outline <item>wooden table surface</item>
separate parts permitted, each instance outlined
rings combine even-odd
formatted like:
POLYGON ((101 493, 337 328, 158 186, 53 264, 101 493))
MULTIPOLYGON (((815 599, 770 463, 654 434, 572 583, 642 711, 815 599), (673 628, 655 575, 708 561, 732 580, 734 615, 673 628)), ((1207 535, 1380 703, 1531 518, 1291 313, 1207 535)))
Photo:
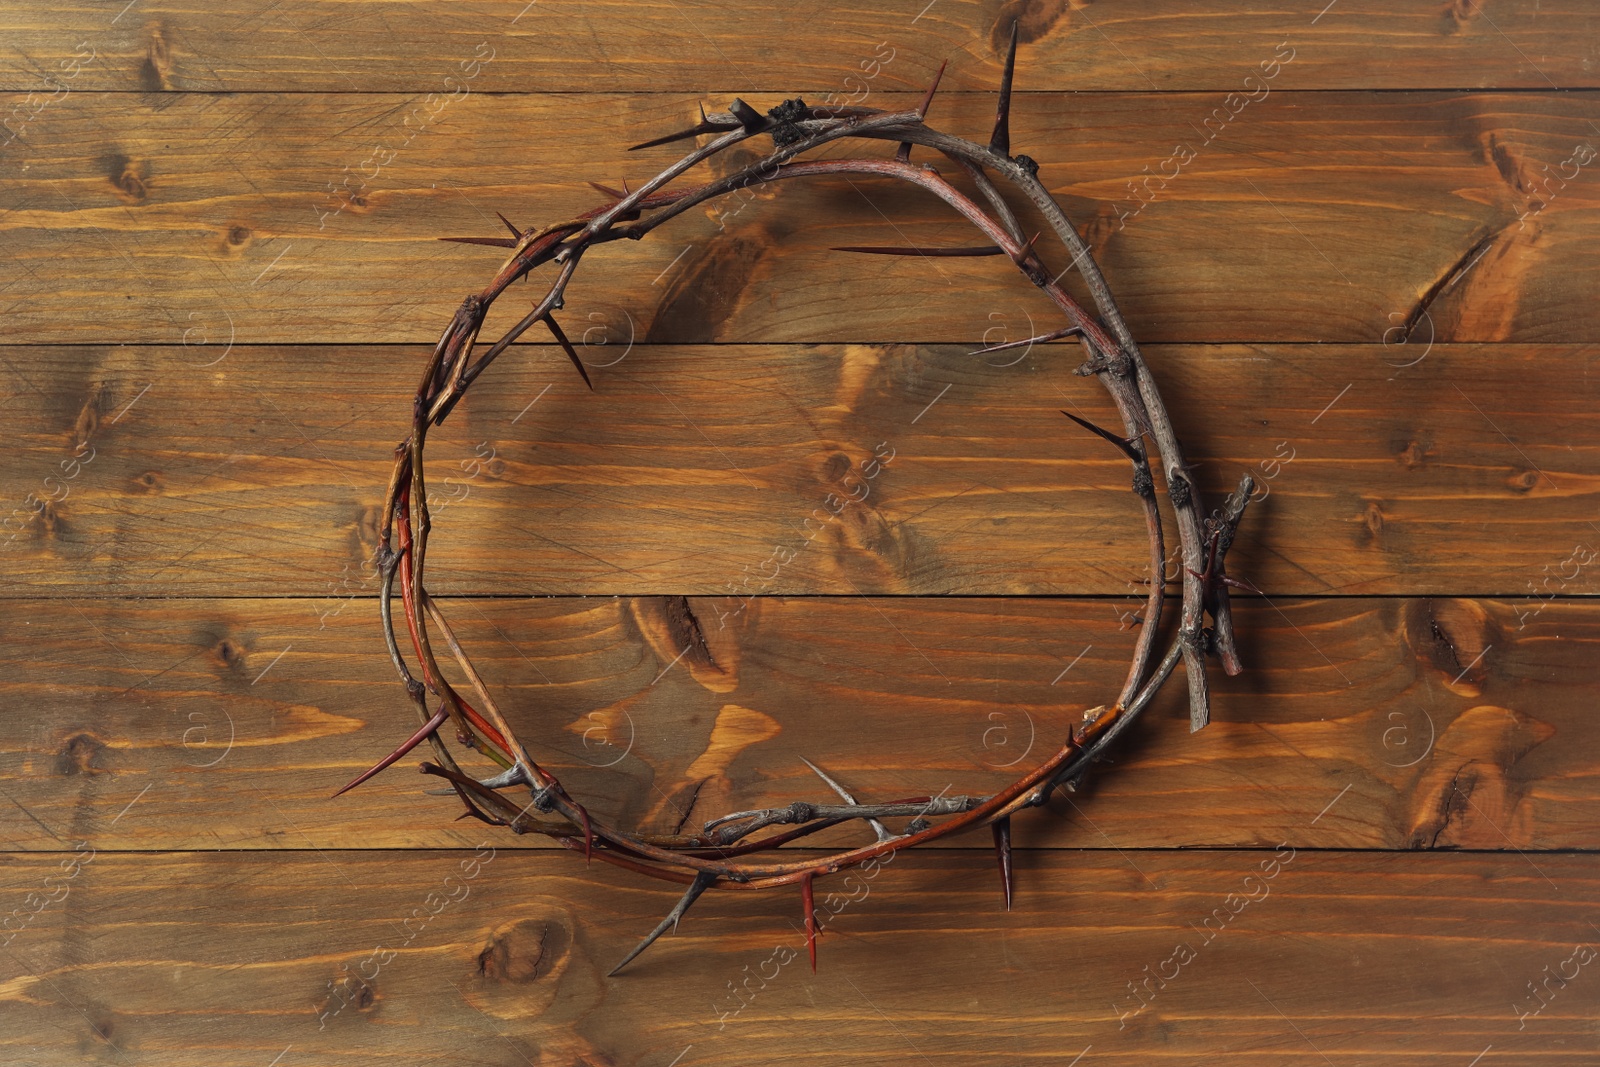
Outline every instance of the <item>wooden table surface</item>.
MULTIPOLYGON (((26 4, 0 3, 3 490, 0 1061, 29 1065, 612 1064, 1593 1064, 1600 1049, 1600 669, 1600 94, 1600 6, 1578 0, 1323 1, 1271 6, 1155 0, 895 0, 767 5, 279 0, 26 4), (595 204, 588 181, 642 181, 675 155, 625 149, 741 97, 764 110, 790 95, 906 108, 948 58, 934 121, 982 141, 1011 20, 1022 25, 1012 137, 1087 236, 1147 353, 1204 488, 1214 495, 1248 469, 1266 485, 1229 562, 1267 595, 1238 602, 1244 675, 1214 680, 1215 722, 1191 737, 1178 684, 1089 786, 1017 821, 1017 904, 1005 911, 986 834, 911 853, 829 899, 818 973, 807 969, 797 893, 713 894, 621 977, 603 975, 671 906, 672 889, 455 816, 457 801, 426 794, 413 757, 338 801, 329 794, 415 726, 383 651, 369 566, 389 461, 424 357, 461 297, 485 284, 501 253, 433 239, 545 223, 595 204)), ((668 829, 741 808, 828 797, 803 755, 869 798, 995 788, 1115 689, 1130 652, 1145 549, 1124 460, 1056 414, 1112 415, 1069 345, 975 358, 970 351, 1054 322, 1042 298, 993 260, 852 258, 833 246, 971 241, 931 198, 862 180, 757 191, 604 253, 569 293, 566 319, 597 386, 589 393, 556 347, 518 345, 434 437, 434 587, 533 747, 606 816, 668 829), (877 456, 870 494, 809 541, 799 523, 877 456)))

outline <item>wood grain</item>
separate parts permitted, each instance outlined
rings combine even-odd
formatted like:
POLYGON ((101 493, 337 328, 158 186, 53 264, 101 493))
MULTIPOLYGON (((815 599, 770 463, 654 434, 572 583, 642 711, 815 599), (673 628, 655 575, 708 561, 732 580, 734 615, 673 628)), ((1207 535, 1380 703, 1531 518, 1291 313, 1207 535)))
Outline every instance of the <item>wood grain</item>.
MULTIPOLYGON (((654 173, 673 157, 664 150, 629 156, 625 146, 682 125, 697 113, 693 97, 671 94, 488 95, 464 89, 466 98, 426 105, 399 95, 167 96, 72 93, 37 115, 0 182, 0 229, 18 273, 5 291, 14 342, 180 343, 200 323, 243 343, 433 342, 464 293, 479 290, 500 260, 497 250, 437 243, 437 235, 500 234, 495 208, 526 227, 594 206, 597 195, 582 183, 654 173)), ((1214 94, 1035 94, 1015 110, 1012 144, 1036 156, 1048 184, 1084 229, 1141 342, 1332 341, 1378 343, 1391 328, 1425 319, 1432 336, 1449 341, 1591 342, 1600 334, 1584 281, 1600 269, 1600 184, 1593 180, 1598 105, 1589 93, 1278 93, 1222 111, 1214 94)), ((861 182, 792 183, 707 207, 642 241, 605 246, 569 294, 569 320, 632 318, 642 338, 658 342, 975 342, 999 320, 1055 322, 1043 298, 997 261, 849 256, 829 249, 860 244, 970 242, 961 224, 919 192, 861 182)), ((942 126, 980 136, 992 123, 993 95, 968 93, 940 99, 942 126)), ((913 107, 913 95, 879 94, 883 107, 913 107)))
POLYGON ((126 92, 202 91, 255 92, 433 91, 481 41, 493 46, 492 92, 533 92, 601 85, 632 91, 805 92, 851 97, 865 86, 918 90, 930 71, 948 58, 947 85, 991 92, 999 82, 1001 49, 1012 18, 1021 24, 1021 88, 1052 90, 1232 90, 1286 39, 1296 48, 1295 86, 1310 89, 1381 88, 1596 87, 1591 41, 1600 30, 1593 9, 1577 0, 1517 0, 1485 10, 1474 3, 1408 7, 1371 0, 1341 0, 1267 9, 1180 0, 1102 0, 1091 6, 1056 2, 1029 4, 944 0, 907 3, 871 0, 823 10, 682 0, 662 6, 553 0, 435 5, 397 0, 351 5, 328 0, 283 4, 258 0, 229 4, 225 13, 198 2, 141 2, 133 11, 80 1, 8 9, 3 30, 12 47, 0 72, 0 89, 53 88, 74 68, 60 66, 86 41, 97 55, 68 85, 126 92))
MULTIPOLYGON (((954 346, 633 346, 622 325, 596 323, 584 353, 598 388, 591 395, 555 348, 520 348, 504 359, 435 436, 430 451, 438 533, 431 550, 433 588, 439 593, 686 594, 1139 594, 1149 558, 1124 459, 1058 414, 1061 408, 1110 425, 1116 417, 1099 387, 1069 374, 1081 355, 1065 345, 975 359, 954 346)), ((1149 354, 1203 488, 1220 494, 1251 469, 1267 494, 1247 518, 1232 566, 1270 594, 1585 594, 1600 591, 1595 568, 1563 562, 1600 536, 1600 382, 1592 347, 1424 345, 1151 347, 1149 354)), ((1 473, 6 594, 343 596, 362 586, 393 446, 405 433, 420 349, 232 346, 214 331, 186 346, 13 348, 5 358, 12 462, 1 473)))
MULTIPOLYGON (((1174 0, 867 0, 853 5, 380 0, 0 3, 0 315, 0 571, 0 1060, 26 1065, 476 1064, 513 1067, 869 1063, 1582 1065, 1597 1058, 1600 741, 1593 705, 1600 651, 1596 273, 1600 270, 1600 11, 1576 0, 1239 6, 1174 0), (1213 679, 1215 721, 1191 736, 1177 685, 1084 788, 1016 821, 1017 908, 1005 912, 986 834, 903 856, 869 881, 823 880, 821 974, 807 970, 795 895, 712 894, 621 979, 601 977, 671 906, 671 889, 456 817, 458 802, 426 794, 413 757, 337 801, 328 796, 413 727, 382 646, 369 576, 380 495, 425 349, 500 254, 434 239, 545 224, 595 204, 588 180, 640 182, 674 155, 625 149, 742 97, 763 111, 787 97, 908 108, 947 59, 934 122, 982 141, 993 119, 1003 36, 1017 18, 1022 41, 1011 133, 1090 242, 1149 356, 1200 484, 1216 493, 1249 469, 1264 485, 1229 562, 1268 594, 1237 605, 1245 675, 1213 679)), ((991 260, 852 257, 837 245, 970 243, 971 234, 925 197, 865 180, 761 189, 594 254, 563 312, 598 387, 591 395, 554 348, 512 351, 434 438, 432 586, 518 726, 575 792, 607 815, 667 830, 740 807, 824 798, 806 756, 870 798, 998 786, 1120 684, 1146 568, 1125 462, 1055 412, 1112 420, 1065 345, 975 359, 967 352, 1058 321, 1016 273, 991 260)))
MULTIPOLYGON (((1069 722, 1117 691, 1132 648, 1128 600, 770 598, 752 602, 648 597, 446 601, 446 610, 525 741, 598 813, 668 831, 728 812, 826 795, 799 757, 815 761, 867 797, 992 791, 1055 749, 1069 722)), ((1191 736, 1180 686, 1163 695, 1136 739, 1096 774, 1088 792, 1017 820, 1019 845, 1106 848, 1293 844, 1314 848, 1535 850, 1589 847, 1600 819, 1600 728, 1591 709, 1600 606, 1557 600, 1535 613, 1526 603, 1454 599, 1286 600, 1238 605, 1246 675, 1216 681, 1216 722, 1191 736)), ((3 728, 7 849, 47 849, 80 836, 102 849, 423 847, 470 845, 485 829, 453 820, 460 802, 423 796, 416 756, 337 801, 330 794, 409 734, 415 722, 385 655, 369 597, 344 603, 246 600, 12 601, 0 624, 5 699, 29 711, 3 728)), ((544 844, 495 832, 503 847, 544 844)))
MULTIPOLYGON (((1015 911, 1003 911, 991 866, 981 857, 934 851, 905 855, 870 881, 822 882, 817 900, 826 920, 817 975, 807 971, 794 894, 711 895, 620 979, 600 977, 666 911, 668 893, 548 855, 499 851, 473 869, 473 851, 96 855, 8 946, 1 995, 9 1022, 0 1038, 10 1062, 35 1063, 42 1047, 92 1062, 234 1065, 448 1061, 484 1065, 813 1063, 971 1063, 990 1058, 999 1043, 1051 1061, 1137 1065, 1204 1062, 1461 1065, 1486 1052, 1507 1062, 1578 1066, 1593 1062, 1597 987, 1592 962, 1600 868, 1594 855, 1540 856, 1536 865, 1475 854, 1323 853, 1285 847, 1275 851, 1143 854, 1023 853, 1015 911), (1546 981, 1546 1004, 1526 984, 1546 981)), ((18 902, 61 871, 57 855, 4 857, 9 896, 18 902)))

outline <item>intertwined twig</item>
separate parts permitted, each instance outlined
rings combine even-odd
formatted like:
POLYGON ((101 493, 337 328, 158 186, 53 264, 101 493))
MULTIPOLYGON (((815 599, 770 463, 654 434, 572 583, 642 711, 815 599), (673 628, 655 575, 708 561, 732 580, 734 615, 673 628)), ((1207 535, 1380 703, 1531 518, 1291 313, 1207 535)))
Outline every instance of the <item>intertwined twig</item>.
POLYGON ((916 110, 893 113, 867 107, 812 107, 793 99, 763 115, 741 100, 684 131, 636 147, 645 148, 702 135, 713 137, 633 191, 606 189, 609 201, 570 220, 525 232, 507 221, 510 238, 448 238, 512 250, 487 289, 464 300, 433 351, 415 396, 412 433, 398 446, 383 515, 381 613, 387 648, 423 724, 408 740, 345 789, 386 768, 426 738, 438 760, 421 768, 446 780, 476 819, 534 833, 625 868, 688 887, 672 911, 617 967, 618 971, 672 926, 705 890, 800 886, 813 968, 817 928, 812 901, 814 880, 957 832, 991 826, 1009 908, 1011 898, 1010 815, 1043 804, 1058 787, 1071 788, 1102 752, 1133 723, 1182 659, 1188 679, 1192 730, 1209 718, 1205 655, 1214 652, 1229 675, 1239 670, 1228 597, 1223 561, 1253 487, 1247 474, 1222 508, 1207 517, 1153 378, 1087 247, 1037 176, 1037 163, 1010 152, 1008 115, 1016 42, 1013 32, 991 141, 986 147, 933 129, 924 123, 938 77, 916 110), (446 418, 476 379, 527 329, 542 322, 588 381, 583 364, 553 316, 585 254, 609 241, 640 238, 693 206, 736 190, 795 177, 861 175, 898 179, 933 193, 979 229, 988 243, 968 249, 852 248, 857 251, 928 255, 1004 255, 1064 312, 1066 327, 1003 348, 1076 336, 1087 358, 1077 373, 1097 378, 1109 392, 1124 423, 1121 435, 1069 417, 1114 444, 1133 464, 1132 485, 1146 516, 1152 580, 1126 681, 1114 703, 1087 711, 1056 753, 992 795, 915 797, 864 805, 818 769, 844 804, 797 802, 783 807, 735 813, 710 821, 699 834, 649 834, 597 820, 524 748, 423 582, 430 523, 423 458, 427 432, 446 418), (1062 286, 1037 253, 992 175, 1020 191, 1066 248, 1099 313, 1091 315, 1062 286), (1165 600, 1163 522, 1149 448, 1154 447, 1176 523, 1184 568, 1177 635, 1159 660, 1154 654, 1165 600), (551 286, 520 321, 480 354, 477 339, 489 307, 516 280, 548 262, 557 266, 551 286), (758 135, 770 137, 774 149, 763 158, 720 179, 687 188, 664 188, 696 165, 758 135), (782 846, 829 827, 860 820, 872 828, 873 843, 824 855, 780 851, 782 846), (890 158, 798 159, 813 148, 848 138, 899 144, 890 158), (457 740, 505 769, 483 782, 462 771, 438 732, 452 722, 457 740), (931 167, 909 161, 913 144, 934 149, 963 170, 986 208, 931 167), (434 646, 441 638, 477 697, 474 706, 443 676, 434 646), (397 577, 418 673, 414 674, 396 639, 391 606, 397 577), (898 817, 912 819, 898 834, 881 821, 898 817), (532 797, 521 803, 501 792, 526 787, 532 797))

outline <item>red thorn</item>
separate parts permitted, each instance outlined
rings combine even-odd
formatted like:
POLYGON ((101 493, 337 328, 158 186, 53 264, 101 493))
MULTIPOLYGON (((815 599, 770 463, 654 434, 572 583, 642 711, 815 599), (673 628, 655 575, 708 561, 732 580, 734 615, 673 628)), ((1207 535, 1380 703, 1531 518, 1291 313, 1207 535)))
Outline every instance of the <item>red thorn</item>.
POLYGON ((1003 884, 1006 909, 1009 913, 1012 907, 1013 889, 1010 820, 1008 816, 993 822, 991 826, 998 862, 1003 884))
POLYGON ((818 933, 814 909, 813 876, 812 872, 806 872, 800 881, 807 942, 812 972, 816 973, 816 944, 818 933))
POLYGON ((591 187, 617 200, 623 199, 625 194, 621 191, 598 182, 588 180, 587 184, 591 187))
POLYGON ((948 62, 946 59, 941 65, 918 107, 917 111, 919 118, 925 119, 935 93, 939 85, 948 62))
MULTIPOLYGON (((925 120, 927 113, 946 67, 948 62, 946 59, 941 65, 918 107, 917 112, 919 120, 925 120)), ((898 149, 896 158, 901 162, 909 162, 913 142, 907 141, 901 143, 898 149)))
POLYGON ((448 704, 441 704, 439 711, 395 750, 333 794, 334 798, 361 784, 394 763, 410 751, 442 725, 448 716, 448 704))
POLYGON ((513 224, 501 213, 496 210, 496 214, 511 232, 519 241, 523 235, 521 231, 513 224))

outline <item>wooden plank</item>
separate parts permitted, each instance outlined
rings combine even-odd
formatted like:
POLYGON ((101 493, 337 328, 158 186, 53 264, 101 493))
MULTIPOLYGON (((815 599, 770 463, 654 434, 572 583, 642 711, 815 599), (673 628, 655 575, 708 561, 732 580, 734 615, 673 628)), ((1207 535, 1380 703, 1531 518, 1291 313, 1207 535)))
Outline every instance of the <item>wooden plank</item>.
MULTIPOLYGON (((36 118, 16 166, 0 177, 0 228, 19 274, 6 292, 13 342, 177 343, 198 324, 228 325, 237 342, 433 342, 462 295, 484 284, 499 259, 497 251, 436 242, 438 235, 501 233, 493 208, 528 226, 593 206, 597 195, 582 183, 653 173, 672 158, 667 149, 629 156, 624 146, 684 124, 697 102, 674 94, 473 95, 415 110, 414 98, 399 95, 141 96, 73 92, 36 118)), ((1032 94, 1013 117, 1013 145, 1039 160, 1045 180, 1082 224, 1142 342, 1379 341, 1391 327, 1424 320, 1436 338, 1457 341, 1588 342, 1600 335, 1584 281, 1600 268, 1600 185, 1593 181, 1597 100, 1589 94, 1274 93, 1254 103, 1237 97, 1219 115, 1216 94, 1032 94)), ((646 240, 607 245, 568 295, 570 320, 631 318, 645 339, 662 342, 977 341, 997 320, 1055 322, 1042 296, 995 260, 859 257, 829 250, 853 244, 968 241, 946 210, 914 190, 832 181, 767 190, 694 213, 646 240)), ((957 92, 940 101, 941 125, 983 138, 992 123, 993 94, 957 92)), ((914 95, 883 93, 884 107, 912 107, 914 95)))
MULTIPOLYGON (((1132 649, 1131 604, 1121 600, 765 598, 750 603, 668 597, 446 601, 463 642, 534 752, 599 814, 666 830, 726 813, 828 795, 799 757, 818 763, 866 797, 989 792, 1045 756, 1086 707, 1114 698, 1132 649)), ((1533 849, 1588 848, 1600 810, 1600 724, 1592 713, 1600 606, 1559 600, 1537 612, 1523 601, 1288 599, 1237 607, 1247 674, 1214 680, 1215 722, 1191 736, 1181 680, 1168 687, 1135 740, 1096 774, 1087 792, 1016 820, 1018 844, 1102 848, 1295 844, 1299 847, 1533 849)), ((418 755, 335 801, 329 795, 409 734, 415 722, 386 656, 369 598, 343 604, 280 600, 12 602, 0 619, 1 690, 15 709, 2 728, 6 849, 48 849, 82 837, 102 849, 427 847, 471 845, 484 828, 454 821, 460 802, 424 795, 418 755)))
POLYGON ((1103 0, 1090 9, 1059 2, 1022 7, 953 0, 769 7, 684 0, 659 7, 606 2, 463 3, 440 6, 396 1, 352 5, 325 0, 283 5, 264 0, 230 4, 225 14, 200 2, 143 2, 133 12, 80 1, 47 5, 8 4, 2 20, 11 49, 0 72, 0 87, 140 91, 433 91, 484 43, 493 53, 480 87, 494 93, 602 88, 634 91, 807 92, 851 98, 874 88, 912 89, 946 58, 951 87, 993 90, 1010 20, 1021 16, 1023 85, 1049 90, 1234 90, 1285 40, 1295 49, 1294 84, 1300 88, 1595 87, 1596 74, 1588 44, 1600 30, 1592 8, 1575 0, 1522 0, 1496 4, 1492 16, 1475 5, 1405 8, 1370 0, 1266 9, 1165 0, 1103 0), (774 47, 799 35, 805 47, 774 47))
POLYGON ((475 1064, 682 1064, 980 1062, 1003 1040, 1013 1061, 1129 1065, 1208 1062, 1462 1065, 1472 1060, 1569 1065, 1591 1064, 1596 991, 1591 904, 1600 888, 1594 855, 1540 856, 1536 869, 1517 856, 1325 853, 1282 849, 1199 854, 1024 853, 1015 910, 1002 910, 991 865, 975 856, 936 852, 900 858, 869 880, 823 881, 818 898, 825 922, 817 975, 808 972, 795 894, 706 895, 679 927, 617 979, 601 977, 668 907, 672 894, 609 870, 586 871, 555 856, 498 851, 131 855, 98 852, 66 879, 57 855, 4 857, 8 896, 20 906, 29 892, 66 892, 13 938, 0 991, 9 1021, 0 1037, 11 1061, 45 1065, 107 1061, 221 1065, 468 1062, 475 1064))
MULTIPOLYGON (((594 322, 584 351, 598 388, 592 395, 553 346, 517 350, 496 366, 430 444, 436 522, 431 575, 436 593, 691 594, 1139 594, 1149 553, 1123 458, 1056 412, 1059 407, 1112 426, 1116 418, 1098 385, 1069 375, 1080 354, 1065 345, 975 359, 956 346, 635 346, 594 322)), ((1592 348, 1533 346, 1427 346, 1419 336, 1409 345, 1152 347, 1151 358, 1202 487, 1219 495, 1252 469, 1267 495, 1248 516, 1231 565, 1270 594, 1595 594, 1599 569, 1568 559, 1596 545, 1600 427, 1592 348)), ((11 462, 3 471, 5 595, 229 595, 341 597, 362 587, 394 444, 405 435, 421 349, 226 346, 226 323, 198 319, 190 346, 15 348, 4 358, 11 462)))

